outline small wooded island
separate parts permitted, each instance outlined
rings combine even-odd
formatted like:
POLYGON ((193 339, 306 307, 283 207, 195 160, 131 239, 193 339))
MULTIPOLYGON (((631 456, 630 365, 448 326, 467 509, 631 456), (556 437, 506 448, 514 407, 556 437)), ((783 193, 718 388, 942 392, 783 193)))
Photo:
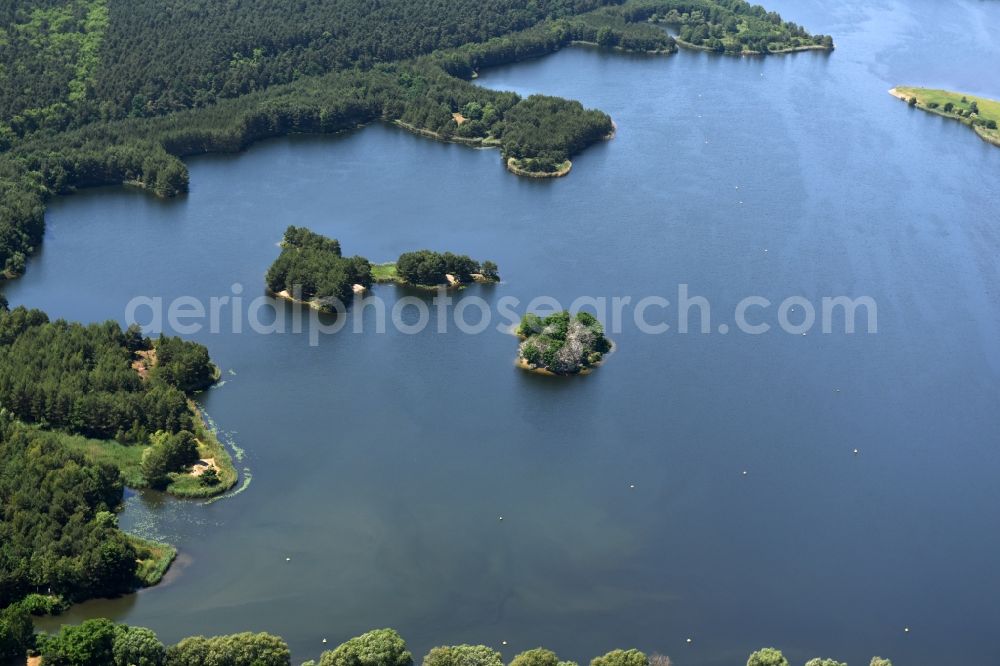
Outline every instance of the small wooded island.
POLYGON ((372 274, 370 262, 362 257, 343 257, 339 241, 315 233, 304 227, 289 226, 286 230, 281 245, 282 251, 266 273, 266 283, 269 290, 276 295, 284 298, 308 303, 319 309, 325 309, 323 303, 336 298, 345 303, 355 291, 360 291, 371 286, 372 274))
POLYGON ((522 340, 519 346, 518 366, 524 369, 547 374, 566 375, 586 373, 601 363, 604 357, 612 348, 611 342, 605 337, 603 327, 593 315, 580 311, 574 316, 567 311, 561 311, 544 318, 530 313, 524 315, 516 333, 522 340))
POLYGON ((304 227, 288 226, 281 243, 281 253, 266 273, 267 288, 273 295, 293 301, 306 303, 319 310, 332 311, 335 300, 345 304, 352 295, 370 288, 373 282, 388 282, 423 287, 451 286, 457 287, 473 282, 499 282, 498 266, 492 261, 478 262, 465 255, 459 255, 448 252, 441 253, 425 250, 403 253, 396 262, 373 265, 362 256, 342 257, 339 240, 323 236, 304 227))
POLYGON ((429 250, 420 250, 401 254, 397 261, 373 266, 373 274, 377 282, 394 282, 413 286, 434 287, 442 285, 459 286, 474 282, 497 283, 500 279, 497 265, 490 260, 479 262, 466 255, 457 255, 450 252, 439 253, 429 250))
POLYGON ((983 98, 976 98, 960 93, 943 90, 914 87, 900 87, 889 90, 890 94, 906 102, 912 107, 959 121, 971 127, 983 140, 1000 147, 1000 131, 997 126, 1000 121, 1000 102, 983 98))

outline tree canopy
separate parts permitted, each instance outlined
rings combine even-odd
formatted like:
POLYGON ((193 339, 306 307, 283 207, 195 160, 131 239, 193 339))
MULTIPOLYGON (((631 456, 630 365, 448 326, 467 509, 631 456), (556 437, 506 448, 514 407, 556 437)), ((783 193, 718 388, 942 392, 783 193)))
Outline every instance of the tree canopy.
POLYGON ((291 658, 288 646, 281 638, 265 633, 244 633, 207 638, 202 636, 189 637, 170 647, 166 651, 164 666, 290 666, 291 658))
POLYGON ((31 592, 50 592, 75 600, 99 596, 110 596, 133 589, 135 585, 136 552, 114 521, 102 519, 122 501, 123 487, 118 470, 108 465, 88 463, 81 455, 67 450, 55 435, 31 429, 2 416, 0 420, 0 458, 4 463, 0 470, 0 607, 5 607, 31 592))
POLYGON ((314 300, 321 302, 336 299, 345 304, 353 293, 353 285, 357 284, 368 288, 372 282, 371 266, 367 259, 360 257, 342 258, 339 242, 315 233, 303 227, 289 226, 285 233, 280 254, 267 272, 266 281, 268 288, 275 293, 286 291, 290 295, 305 301, 314 300))
POLYGON ((780 650, 769 647, 756 651, 750 655, 747 661, 747 666, 789 666, 789 663, 780 650))
POLYGON ((464 645, 434 647, 423 659, 423 666, 503 666, 503 659, 501 654, 494 649, 481 645, 464 645))
POLYGON ((627 650, 617 649, 595 658, 590 662, 590 666, 649 666, 650 661, 646 654, 640 651, 633 649, 627 650))
MULTIPOLYGON (((565 310, 543 318, 531 313, 525 314, 516 332, 522 339, 519 349, 519 359, 531 369, 542 369, 557 374, 573 374, 578 373, 600 362, 611 347, 610 341, 605 337, 602 325, 594 316, 586 312, 579 312, 574 316, 565 310)), ((636 654, 629 658, 637 658, 636 654)))
POLYGON ((347 641, 331 651, 324 652, 319 661, 319 666, 412 666, 413 662, 412 655, 406 648, 405 642, 397 632, 391 629, 380 629, 368 632, 347 641))
POLYGON ((215 380, 215 370, 204 346, 174 338, 161 337, 155 344, 148 340, 136 341, 115 322, 85 325, 58 320, 51 322, 43 312, 20 307, 10 311, 0 310, 0 403, 22 421, 102 439, 117 438, 123 441, 143 441, 149 433, 161 430, 175 433, 192 427, 192 416, 187 404, 186 393, 204 388, 215 380), (144 380, 133 364, 140 362, 140 354, 155 351, 158 358, 148 380, 144 380))
MULTIPOLYGON (((39 635, 35 646, 48 666, 292 666, 288 645, 279 637, 265 633, 244 633, 212 637, 196 636, 183 639, 167 648, 150 629, 119 624, 106 619, 93 619, 78 625, 65 625, 56 633, 39 635)), ((399 633, 391 629, 379 629, 357 636, 322 654, 319 661, 308 661, 301 666, 412 666, 412 657, 399 633)), ((422 666, 504 666, 501 654, 486 645, 462 645, 433 647, 424 658, 422 666)), ((657 654, 650 659, 641 651, 617 649, 593 659, 590 664, 605 666, 640 666, 652 662, 669 665, 670 658, 657 654)), ((575 662, 561 661, 554 651, 539 647, 521 652, 512 658, 509 666, 576 666, 575 662)), ((773 648, 766 648, 751 654, 747 666, 784 666, 788 664, 781 652, 773 648)), ((23 658, 24 650, 35 644, 28 621, 28 640, 11 656, 23 658)), ((839 666, 837 661, 813 659, 806 665, 839 666)), ((4 614, 0 612, 0 650, 4 647, 4 614)), ((892 666, 890 661, 874 657, 870 666, 892 666)))
POLYGON ((414 285, 433 286, 448 283, 448 274, 459 283, 471 282, 477 274, 486 280, 497 281, 499 276, 496 264, 490 261, 478 262, 465 255, 460 255, 449 252, 440 253, 429 250, 420 250, 401 254, 396 263, 397 276, 403 281, 414 285))

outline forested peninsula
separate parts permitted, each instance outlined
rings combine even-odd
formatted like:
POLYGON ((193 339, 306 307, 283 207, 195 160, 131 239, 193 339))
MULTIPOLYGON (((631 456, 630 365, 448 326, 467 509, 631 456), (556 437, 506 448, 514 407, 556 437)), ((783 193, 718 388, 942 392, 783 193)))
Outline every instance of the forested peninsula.
POLYGON ((7 277, 19 275, 43 236, 45 202, 50 196, 90 186, 131 182, 161 197, 186 192, 189 176, 181 158, 199 153, 240 151, 261 138, 300 132, 330 134, 380 120, 444 139, 499 148, 503 163, 516 172, 537 176, 565 173, 571 156, 612 133, 611 118, 572 101, 538 95, 527 97, 484 89, 469 82, 483 68, 544 55, 579 41, 633 51, 675 52, 675 40, 653 23, 672 20, 693 31, 690 43, 721 44, 723 53, 776 52, 805 45, 832 48, 832 43, 743 0, 553 0, 485 6, 471 0, 456 0, 443 9, 429 2, 389 0, 372 9, 361 3, 304 5, 305 20, 283 21, 283 8, 261 0, 234 4, 179 2, 167 7, 151 1, 79 0, 64 8, 34 0, 0 8, 0 60, 18 65, 0 69, 0 268, 7 277))
POLYGON ((191 396, 215 383, 219 373, 203 345, 163 336, 155 340, 143 336, 137 325, 124 330, 115 322, 87 325, 51 320, 42 311, 22 308, 0 310, 0 407, 6 416, 33 429, 52 432, 65 448, 81 453, 89 461, 111 464, 121 472, 124 482, 132 488, 153 487, 181 497, 208 497, 225 491, 236 482, 236 474, 226 450, 205 426, 191 396), (199 460, 209 460, 204 469, 191 469, 199 460))
MULTIPOLYGON (((173 548, 119 532, 115 514, 122 502, 124 486, 157 488, 183 497, 206 497, 223 492, 236 482, 236 473, 226 451, 204 425, 190 396, 214 384, 219 374, 202 345, 164 336, 152 341, 134 327, 124 330, 115 322, 86 325, 51 320, 42 312, 21 307, 12 310, 0 303, 0 489, 0 608, 24 603, 37 612, 57 611, 63 603, 122 593, 158 582, 175 555, 173 548), (196 471, 195 463, 206 458, 212 461, 196 471)), ((0 646, 11 626, 0 621, 0 646)))
POLYGON ((945 90, 900 86, 889 90, 890 94, 906 102, 912 107, 958 121, 972 128, 980 138, 996 146, 1000 146, 1000 131, 997 126, 1000 121, 1000 102, 993 100, 945 90))

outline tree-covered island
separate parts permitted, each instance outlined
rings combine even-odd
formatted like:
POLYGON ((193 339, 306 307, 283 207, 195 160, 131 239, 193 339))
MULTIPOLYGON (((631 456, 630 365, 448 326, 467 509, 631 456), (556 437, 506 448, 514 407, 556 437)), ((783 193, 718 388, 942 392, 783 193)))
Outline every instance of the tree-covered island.
POLYGON ((575 316, 566 311, 561 311, 543 318, 531 313, 525 314, 516 332, 521 341, 519 346, 518 367, 538 372, 565 375, 586 373, 601 363, 604 357, 612 348, 611 342, 605 337, 603 327, 594 316, 586 312, 578 312, 575 316))
POLYGON ((984 140, 996 146, 1000 146, 1000 131, 997 126, 1000 121, 1000 102, 993 100, 945 90, 899 86, 888 91, 894 96, 921 110, 956 120, 970 127, 984 140))
POLYGON ((304 227, 289 226, 284 233, 280 254, 268 270, 265 278, 268 290, 277 296, 307 303, 320 310, 332 310, 334 299, 345 304, 354 293, 369 288, 372 283, 371 266, 367 259, 357 256, 343 258, 339 241, 322 236, 304 227))
POLYGON ((493 283, 500 281, 497 264, 488 260, 479 262, 466 255, 460 255, 449 252, 441 253, 429 250, 402 253, 395 263, 379 264, 373 267, 378 282, 395 282, 414 286, 433 287, 442 285, 451 286, 461 286, 472 282, 493 283))
POLYGON ((269 269, 265 278, 268 290, 278 297, 305 303, 319 310, 334 311, 337 303, 346 304, 353 294, 366 290, 375 282, 391 282, 423 287, 460 286, 473 282, 496 282, 500 280, 497 265, 491 261, 478 262, 467 256, 447 252, 441 253, 425 250, 404 253, 394 262, 373 265, 363 257, 342 257, 339 241, 318 234, 304 227, 289 226, 281 243, 281 253, 269 269))

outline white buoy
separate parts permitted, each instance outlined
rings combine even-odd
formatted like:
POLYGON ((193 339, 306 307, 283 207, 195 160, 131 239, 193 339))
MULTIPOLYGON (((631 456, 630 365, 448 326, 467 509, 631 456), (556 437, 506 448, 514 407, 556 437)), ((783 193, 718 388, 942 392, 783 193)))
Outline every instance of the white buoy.
POLYGON ((286 562, 290 562, 291 560, 291 558, 290 557, 286 557, 286 562))
POLYGON ((503 521, 503 516, 499 516, 499 521, 503 521))
POLYGON ((323 638, 322 641, 322 643, 326 644, 328 642, 326 638, 323 638))
POLYGON ((635 485, 634 484, 630 484, 630 489, 634 489, 635 487, 635 485))
POLYGON ((748 471, 747 470, 743 470, 742 473, 743 476, 747 476, 748 475, 748 471))
POLYGON ((506 646, 508 641, 504 640, 502 641, 502 645, 506 646))
POLYGON ((904 633, 909 633, 910 630, 909 627, 905 627, 904 629, 904 633))
POLYGON ((693 639, 689 637, 689 638, 686 639, 686 641, 689 645, 690 644, 693 642, 693 639))
POLYGON ((859 449, 855 448, 853 450, 853 454, 856 455, 860 454, 859 453, 859 449))

